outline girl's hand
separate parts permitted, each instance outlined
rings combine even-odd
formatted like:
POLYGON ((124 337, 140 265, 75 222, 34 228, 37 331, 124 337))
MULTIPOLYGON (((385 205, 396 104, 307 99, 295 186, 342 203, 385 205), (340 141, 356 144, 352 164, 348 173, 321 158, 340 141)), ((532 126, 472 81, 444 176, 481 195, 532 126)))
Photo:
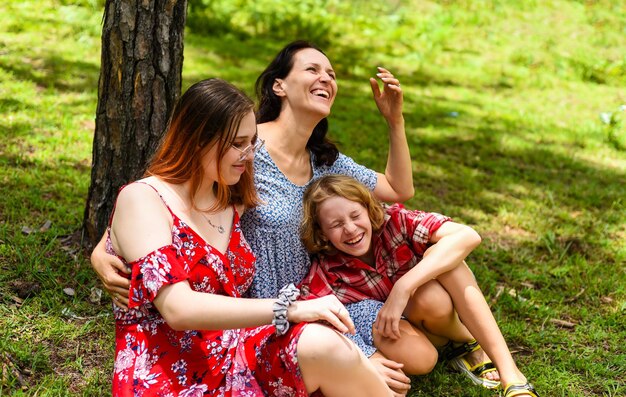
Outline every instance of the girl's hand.
POLYGON ((290 322, 307 322, 326 321, 340 332, 355 334, 355 326, 351 319, 347 310, 335 295, 328 295, 320 298, 303 301, 297 301, 288 307, 287 312, 287 317, 290 322))
POLYGON ((118 257, 106 253, 103 242, 103 241, 97 245, 91 255, 90 260, 92 266, 97 275, 101 280, 106 291, 110 294, 113 299, 114 304, 123 309, 128 309, 130 281, 118 273, 126 274, 130 274, 130 270, 118 257))
POLYGON ((399 326, 400 320, 410 297, 410 293, 401 287, 399 281, 393 287, 391 292, 383 306, 380 310, 374 323, 374 326, 381 335, 393 339, 399 339, 401 336, 399 326))
POLYGON ((382 354, 377 351, 368 359, 373 363, 375 368, 385 381, 387 385, 392 391, 394 397, 405 397, 411 386, 411 380, 406 376, 402 370, 403 364, 385 358, 382 354))
POLYGON ((398 79, 393 76, 386 68, 378 67, 379 72, 376 76, 383 82, 383 90, 381 93, 377 80, 373 78, 370 78, 370 82, 375 102, 380 112, 390 126, 403 122, 402 107, 403 109, 403 93, 398 79))

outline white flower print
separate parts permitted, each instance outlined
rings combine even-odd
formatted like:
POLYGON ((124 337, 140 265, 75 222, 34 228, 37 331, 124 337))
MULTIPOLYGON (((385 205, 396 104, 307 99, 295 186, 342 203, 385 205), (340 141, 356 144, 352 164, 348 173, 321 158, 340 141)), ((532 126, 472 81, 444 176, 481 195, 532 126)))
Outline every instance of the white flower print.
POLYGON ((274 396, 277 397, 287 397, 294 396, 295 394, 295 390, 291 387, 287 386, 283 384, 283 380, 282 378, 278 378, 277 382, 270 382, 270 385, 274 386, 276 388, 274 396))
POLYGON ((208 390, 208 386, 205 384, 193 384, 190 388, 182 390, 179 394, 179 397, 201 397, 205 394, 203 393, 208 390))
POLYGON ((150 373, 156 357, 153 357, 148 353, 144 342, 141 342, 138 347, 136 360, 135 363, 134 379, 139 380, 144 388, 149 388, 151 384, 157 383, 156 378, 160 376, 160 373, 150 373))
POLYGON ((156 294, 163 284, 166 279, 165 275, 170 272, 171 268, 166 256, 159 251, 155 251, 149 258, 141 264, 141 271, 143 275, 143 283, 148 291, 154 294, 156 294))
POLYGON ((125 349, 120 351, 117 356, 114 367, 117 374, 133 366, 134 358, 134 352, 129 348, 125 349))
POLYGON ((173 241, 172 242, 173 247, 176 249, 177 255, 181 256, 181 250, 183 246, 183 242, 179 235, 179 233, 175 232, 177 233, 173 233, 172 238, 173 241))

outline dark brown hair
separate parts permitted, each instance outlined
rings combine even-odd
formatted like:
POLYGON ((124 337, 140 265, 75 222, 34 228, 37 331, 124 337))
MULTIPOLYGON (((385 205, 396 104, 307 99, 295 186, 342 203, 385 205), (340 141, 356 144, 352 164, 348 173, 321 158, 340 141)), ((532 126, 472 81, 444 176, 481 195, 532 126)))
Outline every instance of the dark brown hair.
POLYGON ((236 185, 228 186, 221 177, 220 163, 224 155, 231 147, 243 118, 254 109, 253 101, 241 91, 224 80, 213 78, 194 83, 179 99, 174 109, 167 132, 150 163, 145 176, 153 175, 173 184, 180 184, 191 180, 191 200, 193 205, 193 197, 199 187, 204 176, 202 161, 203 155, 215 145, 217 145, 217 154, 218 180, 215 185, 216 205, 208 210, 222 210, 232 204, 242 204, 247 207, 252 207, 258 204, 259 200, 254 186, 252 162, 247 162, 245 171, 236 185))

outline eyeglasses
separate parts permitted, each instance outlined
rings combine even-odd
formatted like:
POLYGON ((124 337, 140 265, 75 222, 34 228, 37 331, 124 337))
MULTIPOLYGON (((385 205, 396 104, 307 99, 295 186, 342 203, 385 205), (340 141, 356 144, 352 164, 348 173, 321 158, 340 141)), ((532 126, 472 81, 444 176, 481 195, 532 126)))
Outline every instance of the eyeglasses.
POLYGON ((243 149, 240 149, 234 146, 231 147, 235 149, 241 153, 239 158, 238 161, 242 161, 246 159, 250 153, 253 153, 260 149, 264 145, 265 141, 261 139, 256 139, 258 140, 254 143, 249 145, 243 149))

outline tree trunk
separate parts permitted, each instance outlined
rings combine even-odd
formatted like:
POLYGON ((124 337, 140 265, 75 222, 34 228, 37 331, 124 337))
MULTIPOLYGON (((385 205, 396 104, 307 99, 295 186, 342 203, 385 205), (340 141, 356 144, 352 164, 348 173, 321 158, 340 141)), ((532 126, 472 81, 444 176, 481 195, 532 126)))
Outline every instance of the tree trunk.
POLYGON ((94 245, 105 231, 118 190, 122 185, 141 177, 167 126, 167 121, 181 90, 183 51, 183 37, 186 15, 187 0, 106 0, 102 38, 101 69, 99 80, 99 92, 93 148, 91 183, 84 215, 84 230, 87 234, 86 245, 94 245))

